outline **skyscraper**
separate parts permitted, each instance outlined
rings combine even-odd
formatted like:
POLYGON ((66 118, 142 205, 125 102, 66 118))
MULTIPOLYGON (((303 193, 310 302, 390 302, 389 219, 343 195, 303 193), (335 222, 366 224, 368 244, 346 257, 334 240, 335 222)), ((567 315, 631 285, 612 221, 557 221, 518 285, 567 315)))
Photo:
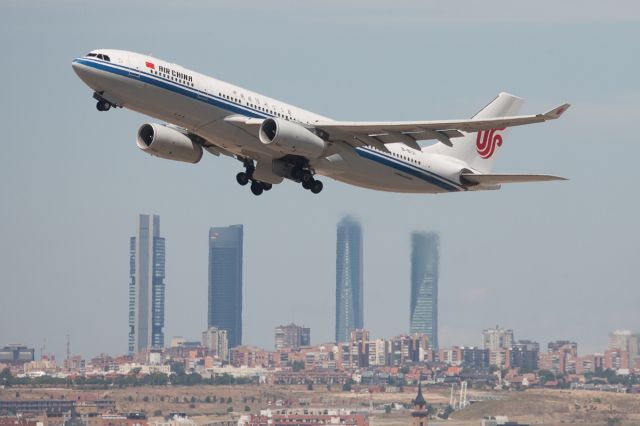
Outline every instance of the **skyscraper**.
POLYGON ((335 336, 336 342, 349 342, 352 330, 364 328, 363 323, 363 264, 362 241, 362 232, 360 224, 354 217, 346 216, 338 223, 337 230, 336 275, 336 331, 335 336))
POLYGON ((209 230, 209 278, 208 301, 208 327, 215 327, 227 331, 229 349, 242 345, 242 270, 243 248, 243 225, 233 225, 228 227, 214 227, 209 230))
POLYGON ((163 331, 164 323, 165 293, 165 239, 160 236, 160 229, 159 216, 140 214, 138 218, 137 236, 130 237, 130 272, 129 295, 129 332, 128 349, 130 353, 138 352, 148 348, 159 348, 164 346, 164 335, 163 331))
POLYGON ((438 275, 439 253, 439 236, 435 233, 414 232, 411 236, 412 251, 411 256, 411 289, 410 312, 410 334, 421 333, 428 336, 430 346, 438 350, 438 275))

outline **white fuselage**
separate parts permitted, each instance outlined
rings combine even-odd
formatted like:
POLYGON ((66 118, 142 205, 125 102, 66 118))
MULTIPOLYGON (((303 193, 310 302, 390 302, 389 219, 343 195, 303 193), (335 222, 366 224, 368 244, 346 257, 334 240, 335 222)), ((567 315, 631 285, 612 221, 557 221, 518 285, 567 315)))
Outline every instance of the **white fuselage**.
MULTIPOLYGON (((103 49, 95 51, 107 56, 109 60, 86 56, 73 60, 73 68, 80 78, 96 92, 104 94, 110 102, 186 129, 238 157, 263 158, 278 158, 271 148, 260 142, 257 135, 224 120, 232 115, 263 119, 275 117, 311 126, 317 121, 328 122, 328 118, 216 79, 192 71, 178 65, 148 56, 125 51, 103 49)), ((401 143, 386 144, 389 152, 383 152, 371 147, 359 147, 310 161, 310 165, 316 173, 347 183, 377 190, 413 193, 439 193, 468 190, 452 175, 446 174, 451 158, 413 149, 401 143)))

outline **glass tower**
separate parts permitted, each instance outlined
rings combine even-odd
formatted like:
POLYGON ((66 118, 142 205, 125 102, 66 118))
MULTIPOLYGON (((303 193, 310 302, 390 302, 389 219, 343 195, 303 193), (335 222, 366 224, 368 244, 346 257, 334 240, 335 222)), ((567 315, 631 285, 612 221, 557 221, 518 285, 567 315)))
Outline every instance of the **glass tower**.
POLYGON ((160 229, 159 216, 141 214, 138 218, 137 236, 130 237, 130 272, 129 295, 129 330, 128 349, 129 353, 139 352, 147 348, 160 348, 164 346, 164 335, 163 331, 164 323, 165 295, 165 239, 160 236, 160 229))
POLYGON ((336 273, 336 329, 335 336, 336 342, 349 342, 352 330, 364 328, 363 323, 363 267, 362 232, 360 224, 355 218, 346 216, 337 225, 336 273))
POLYGON ((438 349, 438 275, 439 253, 439 236, 435 233, 428 233, 414 232, 411 236, 412 253, 411 258, 411 289, 410 312, 410 333, 421 333, 428 336, 430 348, 438 349))
POLYGON ((214 227, 209 230, 209 276, 208 299, 208 327, 214 327, 227 331, 229 349, 242 345, 242 271, 243 249, 243 225, 234 225, 227 227, 214 227))

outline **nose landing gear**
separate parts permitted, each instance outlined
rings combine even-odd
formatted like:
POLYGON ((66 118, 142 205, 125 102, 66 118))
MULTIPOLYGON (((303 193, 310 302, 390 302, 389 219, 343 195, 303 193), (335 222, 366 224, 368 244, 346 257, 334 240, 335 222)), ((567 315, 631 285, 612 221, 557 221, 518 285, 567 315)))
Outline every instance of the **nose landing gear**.
POLYGON ((99 92, 95 92, 94 91, 93 98, 97 100, 96 107, 98 111, 107 111, 111 109, 112 107, 116 107, 117 105, 109 101, 102 96, 103 92, 97 93, 99 92))

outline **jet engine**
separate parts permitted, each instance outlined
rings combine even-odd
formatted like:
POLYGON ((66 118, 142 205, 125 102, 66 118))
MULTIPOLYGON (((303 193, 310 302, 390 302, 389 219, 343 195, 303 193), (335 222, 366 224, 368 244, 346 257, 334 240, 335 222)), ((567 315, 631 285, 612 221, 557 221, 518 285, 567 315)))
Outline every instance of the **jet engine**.
POLYGON ((176 130, 161 124, 151 123, 145 123, 138 130, 136 143, 139 148, 145 152, 151 155, 166 159, 191 163, 195 164, 199 162, 203 155, 203 150, 202 146, 194 142, 186 135, 176 130))
POLYGON ((262 143, 277 152, 283 154, 296 155, 308 158, 319 158, 327 146, 327 142, 306 128, 296 123, 276 118, 270 118, 263 121, 259 130, 259 138, 262 143))

